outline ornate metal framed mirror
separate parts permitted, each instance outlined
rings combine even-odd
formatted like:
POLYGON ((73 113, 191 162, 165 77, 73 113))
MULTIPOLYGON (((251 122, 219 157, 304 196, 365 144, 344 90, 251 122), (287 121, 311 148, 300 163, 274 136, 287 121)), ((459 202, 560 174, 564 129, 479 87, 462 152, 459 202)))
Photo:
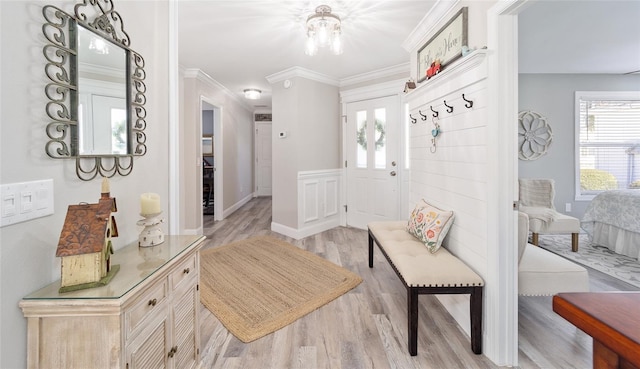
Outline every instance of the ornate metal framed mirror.
POLYGON ((49 100, 46 106, 46 114, 51 120, 46 127, 46 133, 49 139, 45 147, 47 155, 55 159, 76 159, 76 173, 81 180, 89 181, 97 177, 112 177, 117 174, 125 176, 131 173, 135 156, 143 156, 146 152, 146 108, 146 92, 144 62, 142 56, 130 48, 130 38, 124 30, 123 21, 119 13, 115 11, 112 0, 84 0, 74 6, 74 16, 50 4, 42 8, 44 17, 43 33, 48 41, 42 50, 46 60, 45 73, 50 81, 45 87, 45 93, 49 100))

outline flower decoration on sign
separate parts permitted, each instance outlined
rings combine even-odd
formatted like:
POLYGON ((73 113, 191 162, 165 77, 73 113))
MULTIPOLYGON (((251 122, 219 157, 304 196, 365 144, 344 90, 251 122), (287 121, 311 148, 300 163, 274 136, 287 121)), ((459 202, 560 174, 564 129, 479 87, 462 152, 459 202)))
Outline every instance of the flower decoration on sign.
POLYGON ((546 153, 552 141, 553 135, 551 128, 544 116, 532 111, 521 111, 519 115, 518 135, 519 157, 522 160, 536 160, 546 153))

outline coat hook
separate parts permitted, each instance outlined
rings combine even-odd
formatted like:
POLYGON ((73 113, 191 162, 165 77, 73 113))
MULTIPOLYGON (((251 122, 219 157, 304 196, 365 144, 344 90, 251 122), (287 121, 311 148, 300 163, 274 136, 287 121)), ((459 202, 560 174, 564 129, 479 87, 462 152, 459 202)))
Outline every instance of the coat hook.
POLYGON ((419 111, 418 111, 421 116, 421 120, 424 121, 426 121, 427 117, 427 116, 422 113, 420 109, 419 111))
POLYGON ((454 109, 453 106, 451 106, 447 105, 446 100, 443 101, 445 106, 447 107, 447 111, 448 113, 452 113, 454 109))
POLYGON ((432 106, 430 106, 430 108, 433 113, 433 117, 436 118, 438 117, 439 113, 439 112, 434 110, 432 106))
POLYGON ((411 113, 409 116, 411 120, 411 121, 412 124, 416 124, 417 120, 416 118, 412 117, 411 113))
POLYGON ((462 99, 466 102, 465 105, 466 108, 472 108, 473 106, 473 101, 469 100, 465 98, 465 94, 462 94, 462 99))
POLYGON ((434 129, 431 130, 432 138, 431 140, 432 144, 430 151, 431 153, 435 153, 437 149, 436 144, 436 140, 439 134, 441 133, 439 124, 439 120, 437 117, 433 117, 432 120, 434 125, 434 129))

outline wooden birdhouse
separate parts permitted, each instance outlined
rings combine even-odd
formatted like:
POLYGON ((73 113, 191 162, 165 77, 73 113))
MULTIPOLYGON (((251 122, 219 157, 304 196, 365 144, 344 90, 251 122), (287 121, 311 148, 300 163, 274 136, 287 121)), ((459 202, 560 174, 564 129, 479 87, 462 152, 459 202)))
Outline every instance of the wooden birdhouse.
POLYGON ((119 265, 110 266, 110 256, 113 252, 111 238, 117 236, 117 227, 112 213, 117 211, 115 198, 110 198, 108 192, 104 193, 104 185, 102 196, 97 204, 83 204, 69 206, 57 248, 56 256, 61 258, 61 285, 60 292, 66 292, 81 289, 103 286, 108 283, 119 269, 119 265))

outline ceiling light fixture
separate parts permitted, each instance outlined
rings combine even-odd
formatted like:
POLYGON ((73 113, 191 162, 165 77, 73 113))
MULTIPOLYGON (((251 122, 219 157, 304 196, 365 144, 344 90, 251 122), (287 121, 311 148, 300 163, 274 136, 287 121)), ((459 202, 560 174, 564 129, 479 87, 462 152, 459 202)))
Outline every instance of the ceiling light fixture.
POLYGON ((242 92, 244 92, 245 98, 253 100, 259 99, 261 95, 261 90, 255 89, 246 89, 242 92))
POLYGON ((341 39, 341 19, 336 15, 331 13, 331 8, 326 5, 320 5, 315 9, 315 13, 311 15, 307 18, 306 25, 307 41, 306 43, 305 54, 312 56, 317 53, 319 47, 330 46, 332 53, 339 56, 343 51, 341 39))

